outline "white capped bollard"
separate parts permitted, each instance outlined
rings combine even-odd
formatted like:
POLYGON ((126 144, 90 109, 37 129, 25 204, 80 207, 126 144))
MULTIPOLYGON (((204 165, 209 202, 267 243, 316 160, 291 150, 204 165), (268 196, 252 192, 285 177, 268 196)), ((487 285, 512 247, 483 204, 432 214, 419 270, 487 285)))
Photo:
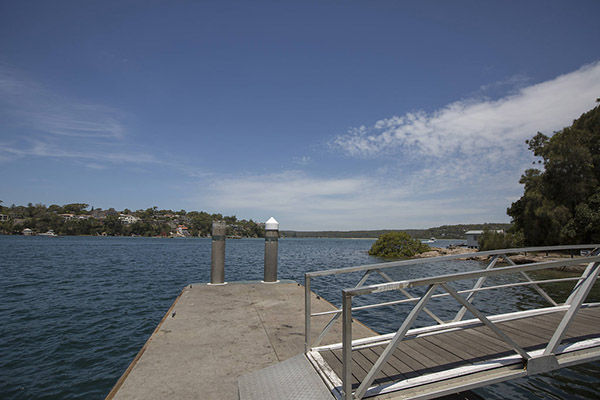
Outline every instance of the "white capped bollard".
POLYGON ((226 228, 226 221, 214 221, 212 225, 212 237, 211 260, 211 285, 225 284, 224 280, 225 260, 225 250, 226 228))
POLYGON ((265 245, 264 268, 264 283, 272 283, 277 282, 277 268, 278 246, 279 224, 272 216, 265 224, 265 245))

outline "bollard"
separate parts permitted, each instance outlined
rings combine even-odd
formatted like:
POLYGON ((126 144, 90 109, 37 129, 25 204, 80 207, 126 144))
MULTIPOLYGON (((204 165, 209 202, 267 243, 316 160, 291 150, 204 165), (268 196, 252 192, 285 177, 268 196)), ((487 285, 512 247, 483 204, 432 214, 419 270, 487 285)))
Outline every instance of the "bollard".
POLYGON ((277 282, 277 268, 278 246, 279 224, 272 216, 265 224, 265 244, 264 267, 264 283, 273 283, 277 282))
POLYGON ((226 225, 225 221, 214 221, 212 227, 212 238, 211 261, 211 285, 225 284, 224 280, 225 260, 225 249, 226 229, 226 225))

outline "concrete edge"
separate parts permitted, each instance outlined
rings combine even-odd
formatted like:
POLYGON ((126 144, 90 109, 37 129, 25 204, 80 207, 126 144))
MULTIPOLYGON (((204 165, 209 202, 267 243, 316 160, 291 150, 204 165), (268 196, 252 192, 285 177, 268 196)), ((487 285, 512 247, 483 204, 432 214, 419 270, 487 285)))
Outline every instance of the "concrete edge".
MULTIPOLYGON (((288 279, 282 279, 275 282, 266 282, 258 280, 254 280, 236 281, 226 282, 227 285, 239 285, 260 284, 272 285, 275 284, 291 284, 289 283, 299 284, 297 281, 288 279)), ((218 286, 218 285, 207 283, 192 283, 186 287, 197 285, 198 286, 218 286)))
POLYGON ((133 369, 148 347, 154 336, 158 332, 162 326, 167 317, 169 316, 186 289, 189 285, 183 288, 163 317, 157 326, 133 360, 125 371, 121 376, 114 386, 105 399, 108 400, 112 400, 127 378, 133 369))
MULTIPOLYGON (((150 344, 154 336, 161 328, 165 320, 172 312, 174 308, 186 289, 195 286, 193 285, 202 286, 212 286, 207 283, 192 283, 184 287, 174 301, 150 336, 124 372, 113 387, 105 399, 106 400, 112 400, 119 390, 150 344)), ((264 282, 258 281, 236 281, 227 283, 230 285, 265 284, 264 282)), ((298 284, 298 282, 291 280, 281 280, 275 283, 265 283, 268 284, 289 284, 291 283, 298 284)))

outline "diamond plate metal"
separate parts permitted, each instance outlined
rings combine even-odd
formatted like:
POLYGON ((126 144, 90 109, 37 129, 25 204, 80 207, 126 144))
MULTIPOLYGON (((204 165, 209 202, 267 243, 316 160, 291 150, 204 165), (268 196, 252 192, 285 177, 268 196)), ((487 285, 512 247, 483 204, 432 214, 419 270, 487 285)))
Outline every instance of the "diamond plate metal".
POLYGON ((292 400, 333 400, 334 398, 308 360, 304 354, 297 356, 259 371, 240 377, 238 381, 239 395, 239 400, 279 400, 283 399, 292 400))

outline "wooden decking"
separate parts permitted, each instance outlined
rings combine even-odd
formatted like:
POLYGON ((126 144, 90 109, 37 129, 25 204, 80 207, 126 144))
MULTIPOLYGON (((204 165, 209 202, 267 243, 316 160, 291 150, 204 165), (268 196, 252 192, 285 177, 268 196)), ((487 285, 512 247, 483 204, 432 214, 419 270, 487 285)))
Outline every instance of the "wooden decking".
MULTIPOLYGON (((494 366, 505 368, 512 364, 519 364, 507 370, 511 378, 517 370, 524 371, 523 361, 507 343, 498 338, 487 326, 473 327, 428 333, 405 339, 399 345, 388 362, 376 377, 372 385, 390 389, 394 385, 397 390, 394 397, 402 398, 401 390, 410 390, 414 391, 415 387, 447 380, 451 377, 464 376, 484 370, 488 370, 488 378, 493 375, 494 366), (498 359, 505 361, 495 364, 498 359), (450 375, 443 371, 453 371, 450 375)), ((524 317, 504 322, 499 322, 497 326, 528 352, 543 349, 552 336, 566 311, 562 310, 542 315, 524 317)), ((577 343, 596 338, 596 347, 600 348, 600 307, 588 307, 580 310, 567 332, 562 345, 577 343)), ((355 347, 352 352, 352 364, 353 390, 357 388, 388 344, 376 342, 355 347)), ((314 358, 321 370, 329 370, 329 378, 332 370, 335 374, 331 382, 332 386, 339 391, 339 379, 342 375, 342 348, 320 350, 314 358)), ((366 396, 379 394, 379 390, 371 390, 366 396)), ((503 380, 500 376, 493 376, 496 381, 503 380)))

